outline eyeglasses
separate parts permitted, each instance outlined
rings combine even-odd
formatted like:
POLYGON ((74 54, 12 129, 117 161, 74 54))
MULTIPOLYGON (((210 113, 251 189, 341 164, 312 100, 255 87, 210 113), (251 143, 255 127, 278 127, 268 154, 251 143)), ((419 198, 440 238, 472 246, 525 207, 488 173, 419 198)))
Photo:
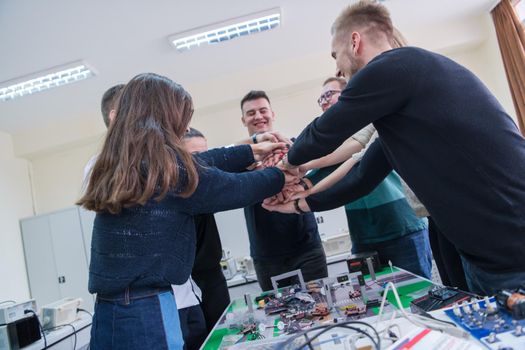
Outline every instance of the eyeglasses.
POLYGON ((317 101, 320 107, 322 104, 329 101, 332 97, 334 95, 341 92, 341 90, 328 90, 319 97, 317 101))

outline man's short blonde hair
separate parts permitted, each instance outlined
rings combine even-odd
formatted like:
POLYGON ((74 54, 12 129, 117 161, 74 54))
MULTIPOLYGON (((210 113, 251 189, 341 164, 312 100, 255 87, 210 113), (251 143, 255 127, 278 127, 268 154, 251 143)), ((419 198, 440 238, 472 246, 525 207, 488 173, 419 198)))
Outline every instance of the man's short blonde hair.
POLYGON ((408 43, 406 39, 403 35, 398 29, 394 27, 393 29, 392 46, 394 48, 398 48, 408 46, 408 43))
POLYGON ((377 41, 384 35, 389 42, 392 42, 394 29, 392 23, 389 12, 386 7, 376 2, 366 0, 362 0, 357 3, 348 7, 343 10, 333 23, 331 31, 333 36, 347 35, 353 31, 360 30, 368 36, 371 40, 377 41))

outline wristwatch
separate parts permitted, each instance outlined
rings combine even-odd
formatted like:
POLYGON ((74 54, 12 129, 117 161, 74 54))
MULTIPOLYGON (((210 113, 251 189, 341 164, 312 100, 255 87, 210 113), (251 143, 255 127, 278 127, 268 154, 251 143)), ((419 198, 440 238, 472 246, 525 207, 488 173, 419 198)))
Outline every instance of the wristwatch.
POLYGON ((258 133, 257 132, 255 133, 251 136, 253 144, 257 144, 258 142, 256 136, 257 138, 258 133))
POLYGON ((303 190, 308 190, 309 188, 308 184, 305 182, 303 178, 300 178, 299 180, 299 184, 305 189, 303 190))
POLYGON ((295 209, 297 214, 305 214, 308 213, 304 211, 300 208, 299 204, 299 200, 301 199, 297 198, 299 199, 295 199, 294 204, 295 209))

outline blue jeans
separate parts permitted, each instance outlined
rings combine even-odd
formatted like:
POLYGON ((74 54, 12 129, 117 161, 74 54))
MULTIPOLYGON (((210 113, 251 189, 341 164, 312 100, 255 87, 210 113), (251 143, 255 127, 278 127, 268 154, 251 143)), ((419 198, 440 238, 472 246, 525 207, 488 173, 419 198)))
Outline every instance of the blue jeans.
POLYGON ((352 254, 369 251, 377 251, 382 265, 388 265, 389 259, 394 266, 400 267, 417 275, 430 279, 432 267, 432 257, 427 228, 398 238, 381 242, 364 244, 357 243, 353 243, 352 248, 352 254))
POLYGON ((525 286, 525 271, 521 272, 513 272, 501 273, 489 272, 479 268, 467 260, 465 257, 461 256, 462 263, 469 290, 474 293, 481 295, 486 295, 493 296, 498 290, 505 289, 514 289, 521 286, 525 286))
POLYGON ((163 350, 182 349, 184 344, 175 299, 173 293, 166 289, 152 289, 148 290, 142 289, 139 293, 127 290, 119 295, 113 296, 97 296, 91 332, 90 350, 128 350, 159 349, 163 350))

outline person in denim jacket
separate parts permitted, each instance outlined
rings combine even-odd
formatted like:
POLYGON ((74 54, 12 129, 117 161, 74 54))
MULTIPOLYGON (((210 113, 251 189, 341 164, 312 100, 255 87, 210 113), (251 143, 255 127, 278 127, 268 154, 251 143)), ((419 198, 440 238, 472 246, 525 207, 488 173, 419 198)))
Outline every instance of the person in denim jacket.
POLYGON ((228 210, 256 203, 279 192, 285 183, 285 175, 278 168, 272 167, 257 171, 238 173, 255 162, 263 159, 276 149, 285 147, 281 142, 216 149, 193 156, 185 150, 182 141, 191 119, 193 108, 191 96, 179 85, 165 77, 150 73, 137 75, 125 86, 116 109, 117 115, 107 134, 102 150, 93 168, 87 189, 77 204, 97 212, 93 229, 89 278, 89 292, 98 293, 91 333, 90 349, 181 349, 183 344, 176 304, 170 285, 184 283, 190 276, 195 254, 195 234, 194 215, 228 210))

